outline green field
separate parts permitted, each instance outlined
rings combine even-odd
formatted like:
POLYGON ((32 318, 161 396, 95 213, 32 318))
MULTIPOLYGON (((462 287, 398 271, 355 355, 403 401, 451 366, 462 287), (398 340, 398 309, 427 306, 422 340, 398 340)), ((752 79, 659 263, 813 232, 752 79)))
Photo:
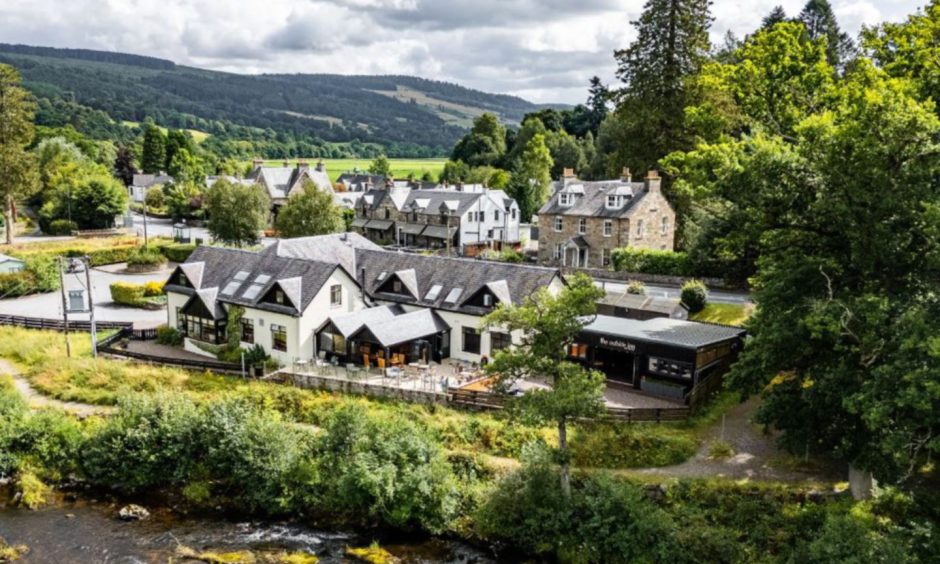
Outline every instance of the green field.
MULTIPOLYGON (((389 159, 394 177, 402 180, 412 173, 419 179, 426 172, 430 172, 436 180, 447 159, 389 159)), ((365 158, 359 159, 323 159, 328 174, 334 182, 342 173, 352 171, 358 168, 361 172, 366 172, 373 159, 365 158)), ((265 159, 265 166, 281 166, 285 160, 293 166, 299 159, 265 159)), ((312 167, 318 162, 318 158, 308 158, 307 160, 312 167)))
MULTIPOLYGON (((193 129, 186 129, 192 135, 193 139, 196 143, 202 143, 205 139, 209 137, 209 134, 205 132, 193 129)), ((126 127, 132 128, 141 126, 140 122, 124 120, 120 123, 126 127)), ((168 130, 165 126, 157 126, 164 134, 167 134, 168 130)))

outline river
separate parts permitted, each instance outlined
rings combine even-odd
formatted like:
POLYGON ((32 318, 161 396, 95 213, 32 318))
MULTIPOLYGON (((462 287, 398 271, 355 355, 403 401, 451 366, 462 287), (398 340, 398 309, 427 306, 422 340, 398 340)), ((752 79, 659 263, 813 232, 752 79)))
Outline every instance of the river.
MULTIPOLYGON (((181 517, 165 510, 154 510, 150 518, 136 522, 124 522, 115 518, 120 505, 83 501, 63 501, 52 506, 34 511, 13 507, 0 507, 0 535, 11 545, 26 544, 30 550, 21 562, 46 564, 149 563, 165 563, 173 558, 179 544, 201 551, 210 550, 221 552, 248 550, 259 552, 305 552, 317 555, 322 563, 350 562, 344 555, 345 548, 367 546, 375 539, 381 546, 403 562, 418 563, 456 562, 477 563, 497 562, 483 551, 456 541, 433 539, 376 538, 370 534, 329 532, 290 522, 238 521, 210 518, 181 517)), ((187 562, 185 559, 174 558, 174 562, 187 562)))

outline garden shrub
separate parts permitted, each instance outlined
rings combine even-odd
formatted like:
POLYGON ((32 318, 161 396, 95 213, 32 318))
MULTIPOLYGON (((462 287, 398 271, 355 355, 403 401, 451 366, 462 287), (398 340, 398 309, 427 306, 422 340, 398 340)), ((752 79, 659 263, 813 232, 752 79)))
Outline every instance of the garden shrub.
POLYGON ((627 286, 626 293, 634 295, 646 295, 646 288, 645 284, 641 281, 637 280, 629 280, 627 286))
POLYGON ((157 328, 156 333, 157 334, 156 339, 159 344, 174 346, 180 346, 183 342, 183 335, 175 328, 164 325, 162 325, 157 328))
POLYGON ((35 293, 38 287, 37 281, 34 275, 28 271, 19 271, 21 272, 4 273, 0 273, 0 299, 13 298, 35 293))
POLYGON ((706 285, 699 280, 692 279, 685 282, 681 289, 680 297, 681 301, 692 314, 697 313, 703 310, 707 304, 708 300, 708 293, 706 285))
POLYGON ((153 267, 161 265, 165 263, 167 259, 156 246, 142 246, 133 250, 129 253, 126 261, 129 267, 153 267))
POLYGON ((145 195, 145 202, 147 206, 160 209, 164 207, 165 203, 165 196, 162 184, 149 187, 145 195))
POLYGON ((684 432, 661 426, 640 426, 628 424, 606 423, 583 423, 576 428, 570 443, 572 460, 576 466, 608 468, 626 468, 670 466, 681 463, 693 456, 697 449, 697 441, 684 432))
POLYGON ((193 251, 197 245, 189 244, 179 243, 177 244, 170 244, 161 246, 160 250, 167 259, 173 262, 181 263, 185 261, 193 251))
POLYGON ((163 281, 149 281, 144 284, 144 293, 146 297, 154 297, 163 295, 164 283, 163 281))
POLYGON ((611 262, 615 271, 674 276, 689 276, 693 274, 690 260, 687 253, 663 250, 640 249, 627 247, 615 249, 611 254, 611 262))
POLYGON ((55 236, 60 236, 71 235, 71 233, 78 230, 78 224, 73 221, 65 219, 59 219, 49 222, 48 227, 45 231, 47 234, 55 236))
POLYGON ((145 304, 145 287, 141 284, 120 281, 110 284, 110 290, 112 301, 116 303, 136 307, 145 304))
POLYGON ((56 258, 43 255, 27 257, 24 261, 25 271, 33 274, 36 291, 43 292, 51 292, 59 289, 60 285, 59 265, 56 258))

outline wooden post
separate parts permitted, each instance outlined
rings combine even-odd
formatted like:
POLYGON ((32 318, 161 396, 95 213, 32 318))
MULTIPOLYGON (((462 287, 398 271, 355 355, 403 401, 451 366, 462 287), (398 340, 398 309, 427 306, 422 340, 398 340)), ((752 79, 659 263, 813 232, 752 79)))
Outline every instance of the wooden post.
POLYGON ((93 293, 90 272, 90 260, 88 256, 82 258, 85 267, 90 317, 90 329, 92 357, 97 359, 97 343, 96 328, 94 314, 93 293))
POLYGON ((63 311, 64 329, 67 357, 71 357, 69 330, 68 311, 68 307, 64 282, 63 265, 63 257, 58 257, 58 262, 61 294, 62 298, 63 311))

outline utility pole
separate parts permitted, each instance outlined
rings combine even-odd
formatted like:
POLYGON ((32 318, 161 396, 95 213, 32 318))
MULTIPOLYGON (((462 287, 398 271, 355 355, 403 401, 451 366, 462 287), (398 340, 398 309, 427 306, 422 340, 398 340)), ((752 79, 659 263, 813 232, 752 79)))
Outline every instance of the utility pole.
POLYGON ((93 292, 90 271, 90 260, 88 256, 83 257, 83 262, 85 267, 88 297, 91 341, 92 357, 97 358, 97 345, 96 328, 94 315, 93 292))
POLYGON ((58 263, 63 312, 64 326, 64 333, 66 346, 67 358, 71 357, 69 330, 68 307, 64 282, 63 266, 64 258, 60 256, 58 259, 58 263))
POLYGON ((145 248, 148 244, 148 240, 147 217, 147 205, 145 200, 143 206, 143 222, 144 244, 145 248))

